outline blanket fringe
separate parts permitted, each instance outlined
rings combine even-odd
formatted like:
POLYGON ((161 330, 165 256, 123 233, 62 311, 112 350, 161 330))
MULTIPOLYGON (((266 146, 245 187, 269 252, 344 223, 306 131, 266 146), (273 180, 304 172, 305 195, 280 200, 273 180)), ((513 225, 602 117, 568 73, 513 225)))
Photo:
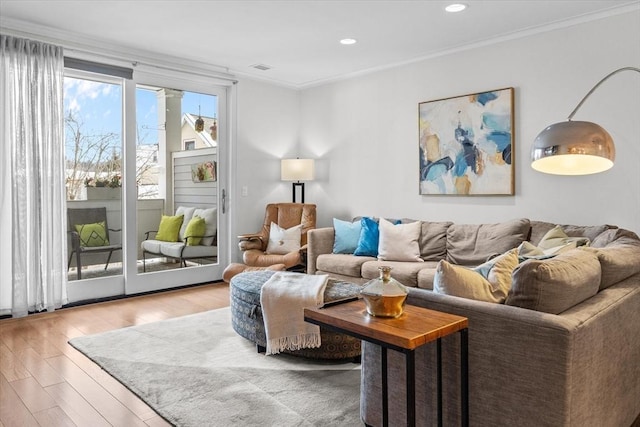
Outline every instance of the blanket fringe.
POLYGON ((285 350, 299 350, 305 348, 317 348, 321 346, 321 340, 319 335, 314 333, 307 334, 283 337, 267 340, 266 355, 277 354, 285 350))

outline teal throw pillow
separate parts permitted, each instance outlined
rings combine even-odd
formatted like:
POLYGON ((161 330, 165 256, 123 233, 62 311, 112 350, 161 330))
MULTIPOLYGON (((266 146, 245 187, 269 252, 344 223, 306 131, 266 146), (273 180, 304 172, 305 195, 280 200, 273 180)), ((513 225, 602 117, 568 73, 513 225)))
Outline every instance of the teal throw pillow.
POLYGON ((335 234, 333 250, 333 254, 353 254, 358 246, 362 226, 360 221, 352 222, 345 221, 334 218, 333 223, 335 234))
POLYGON ((379 235, 379 225, 373 218, 367 217, 361 217, 361 231, 356 249, 353 255, 360 256, 368 256, 377 257, 378 253, 379 235))
POLYGON ((75 225, 76 231, 78 232, 80 239, 80 245, 83 247, 90 247, 109 246, 109 241, 106 232, 105 222, 103 220, 102 222, 89 224, 79 224, 75 225))

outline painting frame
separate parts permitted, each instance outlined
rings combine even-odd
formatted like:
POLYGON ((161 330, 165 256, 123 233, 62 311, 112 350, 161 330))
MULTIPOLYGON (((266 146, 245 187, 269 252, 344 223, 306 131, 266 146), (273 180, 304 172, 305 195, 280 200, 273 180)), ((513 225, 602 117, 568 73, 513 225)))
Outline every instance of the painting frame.
POLYGON ((419 195, 470 196, 515 196, 515 124, 514 87, 503 88, 418 103, 419 188, 419 195))
POLYGON ((196 183, 215 182, 217 181, 217 165, 215 160, 208 160, 208 161, 191 165, 191 174, 192 182, 196 183))

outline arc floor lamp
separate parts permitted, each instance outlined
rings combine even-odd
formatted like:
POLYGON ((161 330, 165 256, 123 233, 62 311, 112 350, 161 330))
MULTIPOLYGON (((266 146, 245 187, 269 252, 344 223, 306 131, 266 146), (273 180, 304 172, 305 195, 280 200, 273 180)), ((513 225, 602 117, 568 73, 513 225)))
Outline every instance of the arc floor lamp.
POLYGON ((599 81, 584 97, 571 113, 566 121, 553 124, 544 129, 535 139, 531 152, 532 168, 543 173, 563 175, 584 175, 602 172, 611 168, 615 159, 615 146, 610 134, 603 128, 595 123, 583 121, 572 121, 573 116, 595 90, 608 79, 614 75, 624 71, 634 71, 640 73, 640 68, 632 67, 623 67, 612 72, 599 81))

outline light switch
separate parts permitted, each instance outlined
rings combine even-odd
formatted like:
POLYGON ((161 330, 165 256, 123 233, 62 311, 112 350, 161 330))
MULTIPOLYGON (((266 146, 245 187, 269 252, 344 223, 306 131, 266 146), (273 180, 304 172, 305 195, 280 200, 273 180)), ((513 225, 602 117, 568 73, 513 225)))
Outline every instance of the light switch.
POLYGON ((242 186, 241 191, 241 195, 244 197, 248 196, 248 186, 242 186))

